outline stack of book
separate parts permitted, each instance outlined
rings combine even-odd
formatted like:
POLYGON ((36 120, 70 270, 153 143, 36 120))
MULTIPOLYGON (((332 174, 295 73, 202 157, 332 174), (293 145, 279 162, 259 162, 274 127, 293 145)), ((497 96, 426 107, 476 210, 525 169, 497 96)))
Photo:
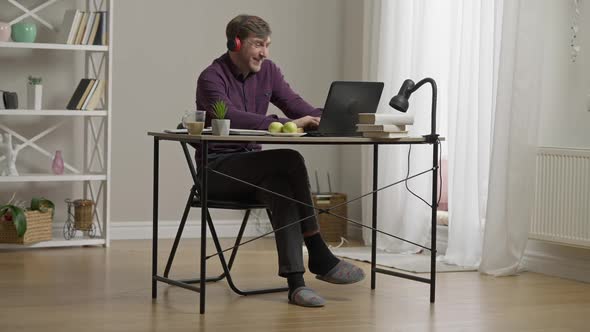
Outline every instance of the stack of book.
POLYGON ((357 125, 357 131, 363 133, 363 137, 376 138, 399 138, 408 136, 408 126, 413 124, 413 116, 405 114, 375 113, 359 113, 359 122, 357 125))
POLYGON ((85 78, 80 81, 69 102, 66 108, 69 110, 94 110, 100 101, 103 94, 105 84, 105 80, 95 79, 89 79, 85 78))
POLYGON ((85 12, 78 10, 67 10, 64 15, 63 23, 60 32, 59 41, 60 43, 80 45, 107 45, 108 42, 107 37, 107 12, 103 11, 95 12, 85 12))

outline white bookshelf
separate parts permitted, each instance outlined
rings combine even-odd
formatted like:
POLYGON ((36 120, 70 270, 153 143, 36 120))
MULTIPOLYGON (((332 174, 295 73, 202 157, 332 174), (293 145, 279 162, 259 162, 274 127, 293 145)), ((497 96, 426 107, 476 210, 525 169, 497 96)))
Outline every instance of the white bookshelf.
POLYGON ((29 49, 36 49, 59 50, 81 51, 102 52, 108 52, 109 48, 108 46, 92 45, 71 45, 65 44, 43 43, 27 43, 5 42, 0 42, 0 47, 3 48, 29 49))
MULTIPOLYGON (((33 43, 0 42, 0 57, 9 58, 13 53, 6 53, 5 50, 14 49, 46 50, 53 52, 52 57, 66 52, 77 52, 84 61, 84 75, 73 79, 71 84, 74 88, 81 78, 105 79, 106 83, 100 109, 91 111, 82 110, 50 109, 37 110, 23 109, 10 110, 0 109, 0 133, 9 133, 13 135, 13 145, 25 145, 25 149, 32 149, 46 158, 52 156, 52 152, 45 150, 42 145, 43 138, 56 130, 63 124, 81 117, 74 125, 82 127, 83 137, 76 138, 74 143, 83 145, 83 165, 75 165, 64 159, 65 171, 63 175, 45 174, 19 174, 19 176, 0 176, 0 188, 5 184, 17 185, 31 183, 75 183, 80 186, 84 198, 91 199, 96 203, 94 222, 97 226, 97 235, 92 238, 78 230, 74 238, 66 240, 59 226, 64 224, 64 220, 53 220, 54 240, 25 245, 0 243, 0 250, 58 247, 85 246, 109 246, 111 158, 112 91, 113 19, 114 0, 102 0, 100 1, 85 1, 86 7, 75 8, 84 11, 107 11, 108 45, 75 45, 37 42, 33 43), (35 135, 20 134, 27 127, 26 116, 33 117, 56 117, 46 129, 35 135)), ((9 23, 14 24, 24 19, 37 22, 38 30, 44 26, 56 32, 50 20, 42 17, 44 12, 40 10, 56 3, 70 1, 75 6, 83 3, 76 0, 45 0, 34 8, 29 8, 9 23)), ((30 2, 21 4, 21 0, 10 0, 0 3, 0 9, 13 6, 20 8, 30 7, 30 2)), ((19 96, 19 104, 26 104, 26 96, 19 96)), ((23 66, 23 77, 27 75, 26 64, 18 64, 23 66)), ((51 57, 43 65, 52 66, 51 57)), ((52 18, 57 24, 61 24, 61 18, 52 18)), ((72 72, 76 72, 75 64, 72 64, 72 72)), ((0 74, 0 83, 7 83, 2 78, 0 74)))
POLYGON ((104 117, 108 116, 107 111, 101 110, 90 111, 76 110, 23 110, 19 109, 17 110, 0 110, 0 115, 25 116, 81 116, 100 117, 104 117))
POLYGON ((25 175, 13 176, 0 176, 0 183, 15 183, 38 182, 69 182, 92 181, 106 181, 108 175, 104 174, 66 174, 62 175, 44 174, 23 174, 25 175))

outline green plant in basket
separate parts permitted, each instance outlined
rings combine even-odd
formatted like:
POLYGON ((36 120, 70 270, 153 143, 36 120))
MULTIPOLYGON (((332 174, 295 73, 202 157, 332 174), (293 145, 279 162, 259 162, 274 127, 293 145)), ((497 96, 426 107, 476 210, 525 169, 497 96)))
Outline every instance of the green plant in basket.
POLYGON ((217 120, 218 119, 225 119, 225 117, 227 113, 227 107, 226 103, 222 100, 217 100, 213 105, 213 112, 217 120))
POLYGON ((25 208, 21 201, 13 203, 14 197, 14 194, 7 204, 0 206, 0 222, 12 222, 15 226, 18 237, 23 237, 27 229, 26 211, 36 210, 42 212, 48 212, 51 208, 52 212, 52 217, 55 209, 53 202, 44 198, 33 198, 29 209, 25 208))

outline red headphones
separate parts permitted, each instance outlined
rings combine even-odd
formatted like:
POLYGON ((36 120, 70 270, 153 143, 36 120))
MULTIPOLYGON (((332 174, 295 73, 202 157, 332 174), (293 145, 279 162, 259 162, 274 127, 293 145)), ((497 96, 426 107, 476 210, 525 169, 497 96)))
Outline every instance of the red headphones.
POLYGON ((233 40, 228 40, 227 43, 227 47, 229 51, 238 52, 240 51, 242 44, 240 39, 236 36, 233 40))
POLYGON ((236 29, 236 35, 233 40, 231 39, 227 41, 227 47, 229 51, 238 52, 239 52, 242 46, 242 42, 238 36, 239 32, 244 25, 250 20, 251 16, 245 16, 245 18, 240 21, 239 24, 236 29))

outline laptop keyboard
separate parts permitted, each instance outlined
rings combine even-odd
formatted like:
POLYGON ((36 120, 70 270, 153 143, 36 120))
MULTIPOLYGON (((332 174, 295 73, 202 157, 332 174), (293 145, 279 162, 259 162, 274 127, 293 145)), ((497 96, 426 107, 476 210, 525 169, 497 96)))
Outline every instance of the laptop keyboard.
POLYGON ((308 131, 307 133, 306 131, 306 136, 311 137, 323 137, 327 136, 327 135, 318 131, 308 131))

